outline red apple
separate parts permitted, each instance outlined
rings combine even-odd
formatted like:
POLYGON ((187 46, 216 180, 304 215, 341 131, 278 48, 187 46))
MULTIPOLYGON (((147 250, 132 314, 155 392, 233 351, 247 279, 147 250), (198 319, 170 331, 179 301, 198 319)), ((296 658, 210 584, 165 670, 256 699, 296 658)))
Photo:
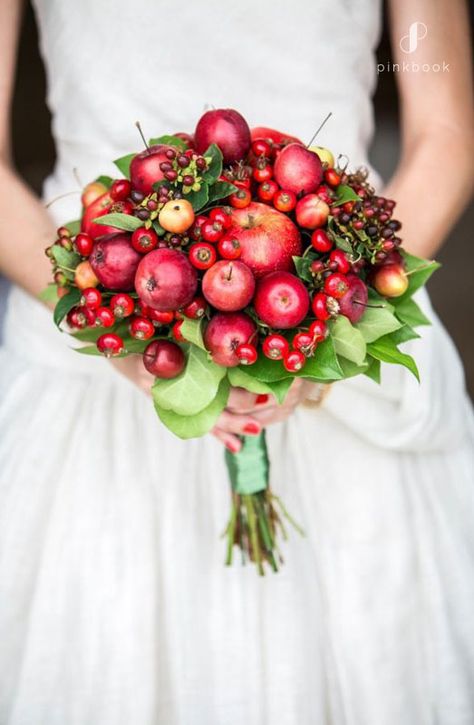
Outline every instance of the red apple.
POLYGON ((194 136, 195 147, 199 154, 204 152, 210 144, 215 143, 220 149, 223 155, 224 164, 227 165, 245 158, 249 152, 251 141, 249 126, 241 114, 232 109, 217 109, 206 112, 200 119, 197 124, 194 136))
POLYGON ((373 284, 378 293, 386 297, 398 297, 404 294, 408 288, 409 282, 407 275, 402 265, 396 264, 386 264, 376 270, 373 277, 373 284))
POLYGON ((109 213, 114 202, 108 191, 107 191, 97 198, 84 209, 81 225, 81 231, 96 239, 105 235, 117 233, 117 228, 106 225, 95 223, 94 220, 109 213))
POLYGON ((249 267, 241 261, 235 260, 231 261, 223 260, 217 262, 205 272, 202 282, 202 291, 207 301, 218 310, 230 312, 241 310, 249 304, 253 296, 255 288, 255 278, 249 267))
POLYGON ((140 255, 141 260, 135 275, 135 289, 142 302, 153 309, 161 311, 177 310, 190 302, 194 297, 197 287, 197 272, 190 262, 187 256, 180 251, 166 248, 160 248, 148 253, 144 257, 140 255))
POLYGON ((207 326, 204 335, 204 341, 206 348, 211 354, 213 361, 217 364, 227 367, 233 367, 238 365, 240 361, 236 353, 236 349, 242 344, 248 343, 254 337, 256 330, 256 326, 252 319, 244 313, 240 312, 232 313, 219 313, 213 316, 207 326))
POLYGON ((315 191, 321 183, 323 176, 323 170, 322 163, 318 155, 298 143, 291 143, 283 149, 277 156, 274 167, 274 177, 277 183, 286 191, 292 191, 296 194, 304 193, 308 194, 315 191))
POLYGON ((158 144, 149 147, 140 153, 134 156, 130 164, 130 177, 133 189, 147 195, 153 191, 153 184, 158 181, 164 179, 164 174, 159 164, 170 161, 166 156, 166 152, 173 147, 162 144, 158 144))
POLYGON ((116 229, 114 234, 103 237, 95 243, 94 247, 89 259, 95 274, 103 286, 111 290, 129 291, 133 289, 136 270, 142 257, 132 246, 130 241, 131 235, 123 232, 117 233, 116 229))
POLYGON ((143 363, 148 372, 157 377, 163 379, 167 379, 174 378, 182 372, 185 366, 185 357, 181 348, 174 342, 163 339, 159 339, 151 342, 146 348, 143 355, 143 363))
POLYGON ((292 273, 282 271, 268 274, 259 281, 254 300, 254 308, 259 318, 272 328, 285 329, 292 328, 300 324, 307 315, 310 303, 308 291, 302 281, 292 273))
POLYGON ((321 227, 326 223, 330 212, 330 208, 326 202, 321 197, 316 194, 308 194, 298 201, 295 211, 297 223, 303 228, 314 229, 321 227))
POLYGON ((347 317, 351 323, 357 323, 365 312, 368 299, 368 292, 367 287, 363 281, 356 275, 348 274, 346 278, 349 284, 349 288, 345 294, 338 300, 340 309, 340 313, 347 317))
POLYGON ((281 144, 285 145, 291 143, 295 143, 302 144, 302 142, 297 138, 288 134, 286 134, 277 130, 265 127, 256 127, 251 129, 251 140, 253 141, 258 139, 269 140, 276 144, 281 144))
POLYGON ((301 239, 298 229, 288 216, 262 203, 253 202, 243 209, 233 208, 231 212, 232 225, 227 233, 237 239, 241 247, 240 261, 244 262, 252 271, 256 277, 260 277, 270 272, 281 270, 292 270, 294 266, 292 257, 301 255, 302 248, 301 239))

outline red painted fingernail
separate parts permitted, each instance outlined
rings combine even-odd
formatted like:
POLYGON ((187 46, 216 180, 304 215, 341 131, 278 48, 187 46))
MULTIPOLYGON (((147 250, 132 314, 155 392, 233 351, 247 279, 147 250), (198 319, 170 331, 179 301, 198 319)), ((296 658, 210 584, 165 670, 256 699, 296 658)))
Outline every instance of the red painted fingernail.
POLYGON ((227 449, 232 453, 237 453, 240 449, 240 445, 237 443, 229 442, 225 444, 227 449))
POLYGON ((244 433, 257 435, 256 434, 260 433, 260 426, 256 423, 251 422, 247 424, 246 424, 243 429, 244 433))
POLYGON ((259 405, 267 403, 269 399, 269 395, 267 394, 258 394, 256 400, 256 404, 259 405))

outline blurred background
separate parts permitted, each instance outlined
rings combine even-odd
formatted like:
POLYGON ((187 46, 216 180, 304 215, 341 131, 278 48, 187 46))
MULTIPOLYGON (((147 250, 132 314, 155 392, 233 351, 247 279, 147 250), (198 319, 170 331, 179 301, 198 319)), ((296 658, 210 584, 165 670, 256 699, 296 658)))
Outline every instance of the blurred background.
MULTIPOLYGON (((43 179, 47 176, 54 162, 54 147, 50 133, 50 118, 45 102, 45 83, 44 70, 38 51, 37 33, 32 9, 26 5, 19 54, 12 118, 14 156, 17 167, 26 180, 36 191, 40 192, 43 179)), ((472 268, 474 264, 474 248, 471 231, 474 226, 474 209, 472 205, 453 230, 438 258, 444 265, 428 285, 435 308, 454 339, 464 363, 469 391, 474 398, 474 335, 472 321, 472 268)), ((385 72, 378 75, 378 86, 375 98, 376 131, 370 155, 372 162, 386 181, 396 166, 399 150, 398 112, 394 73, 385 72)), ((391 58, 388 36, 385 27, 378 50, 378 62, 386 64, 391 58)), ((4 296, 6 285, 4 279, 0 284, 0 294, 4 296)), ((442 152, 440 148, 440 169, 442 152)))

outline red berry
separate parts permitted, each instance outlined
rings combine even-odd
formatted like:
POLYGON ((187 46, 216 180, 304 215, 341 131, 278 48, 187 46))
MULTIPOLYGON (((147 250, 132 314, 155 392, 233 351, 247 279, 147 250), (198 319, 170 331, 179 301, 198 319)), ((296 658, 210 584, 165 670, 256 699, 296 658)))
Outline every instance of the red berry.
POLYGON ((124 350, 124 344, 122 338, 114 333, 105 333, 97 339, 96 345, 99 351, 103 353, 106 357, 110 357, 118 355, 124 350))
POLYGON ((214 243, 218 242, 221 237, 223 236, 224 230, 221 224, 217 222, 207 221, 201 226, 201 238, 207 242, 214 243))
POLYGON ((94 242, 92 238, 87 234, 83 233, 79 233, 75 239, 75 246, 79 254, 84 257, 88 257, 92 253, 94 242))
POLYGON ((330 190, 328 186, 327 186, 323 184, 317 188, 316 192, 317 196, 327 203, 327 204, 331 204, 332 200, 332 195, 330 190))
POLYGON ((133 314, 135 307, 135 303, 131 296, 125 293, 120 293, 113 295, 110 301, 110 306, 116 318, 122 318, 127 317, 133 314))
POLYGON ((159 237, 153 229, 147 229, 144 227, 140 227, 132 233, 131 242, 132 247, 138 252, 143 254, 153 250, 158 245, 159 237))
POLYGON ((203 215, 198 215, 195 219, 193 224, 190 230, 190 235, 194 240, 199 241, 201 238, 201 228, 203 224, 209 221, 207 217, 203 215))
POLYGON ((126 179, 118 179, 113 182, 111 186, 109 191, 111 198, 115 201, 122 201, 126 199, 130 196, 131 190, 131 183, 126 179))
POLYGON ((93 287, 89 287, 82 291, 81 304, 87 307, 92 310, 95 310, 100 307, 102 300, 102 294, 97 288, 93 287))
POLYGON ((80 329, 84 328, 87 324, 87 320, 84 314, 84 308, 78 307, 73 307, 68 313, 66 319, 67 323, 71 328, 80 329))
POLYGON ((272 165, 268 164, 262 164, 253 169, 252 174, 254 180, 260 183, 268 181, 272 178, 273 174, 273 169, 272 165))
POLYGON ((264 339, 262 346, 263 353, 267 358, 275 360, 281 360, 289 353, 289 343, 282 335, 276 334, 270 334, 264 339))
POLYGON ((277 191, 272 201, 274 206, 277 210, 285 213, 289 213, 295 208, 297 203, 297 199, 296 194, 291 191, 279 190, 281 191, 277 191))
POLYGON ((198 269, 205 270, 211 267, 216 262, 217 256, 216 250, 211 244, 203 242, 199 242, 192 245, 189 249, 189 259, 192 265, 198 269))
POLYGON ((256 156, 262 156, 267 158, 271 157, 273 152, 272 147, 266 140, 262 139, 256 139, 251 146, 252 153, 256 156))
POLYGON ((209 212, 209 217, 213 222, 217 222, 221 225, 223 229, 228 229, 232 224, 232 218, 228 211, 221 207, 216 207, 209 212))
POLYGON ((236 259, 240 257, 242 252, 241 246, 239 241, 234 236, 228 235, 223 237, 218 243, 217 248, 219 253, 223 258, 228 259, 236 259))
POLYGON ((332 168, 330 168, 325 170, 324 174, 324 178, 327 184, 332 187, 337 187, 341 182, 341 176, 332 168))
POLYGON ((129 330, 132 337, 138 340, 145 340, 150 339, 154 335, 155 331, 154 325, 148 318, 137 316, 132 319, 129 326, 129 330))
POLYGON ((171 323, 175 318, 175 313, 172 311, 159 311, 148 307, 148 316, 154 321, 162 325, 167 325, 171 323))
POLYGON ((324 293, 320 292, 313 297, 312 303, 312 309, 314 313, 318 320, 326 321, 332 316, 327 306, 328 300, 329 298, 324 293))
POLYGON ((255 346, 249 343, 245 344, 242 344, 237 347, 235 352, 239 360, 240 364, 246 365, 250 365, 256 362, 258 355, 257 350, 255 346))
POLYGON ((230 195, 229 202, 232 207, 241 209, 246 207, 250 204, 252 199, 251 194, 249 190, 245 188, 239 188, 237 191, 230 195))
POLYGON ((328 334, 328 329, 324 321, 318 320, 314 320, 311 324, 309 328, 309 332, 313 340, 318 343, 324 341, 328 334))
POLYGON ((338 299, 342 298, 349 289, 349 284, 347 278, 342 274, 337 272, 327 276, 324 282, 324 292, 328 295, 338 299))
POLYGON ((343 251, 339 249, 335 249, 330 253, 329 258, 329 264, 330 268, 343 274, 346 274, 350 271, 351 265, 347 257, 343 251))
POLYGON ((107 307, 103 306, 96 309, 96 316, 95 325, 103 327, 112 327, 115 323, 115 318, 113 313, 111 309, 107 307))
POLYGON ((324 230, 318 228, 312 233, 311 238, 311 244, 315 250, 321 253, 325 253, 331 250, 333 243, 328 236, 324 230))
POLYGON ((310 270, 312 274, 316 275, 324 271, 325 267, 324 263, 320 260, 316 260, 312 261, 310 266, 310 270))
POLYGON ((185 342, 185 339, 181 331, 181 327, 183 323, 183 320, 179 320, 174 323, 174 324, 171 331, 173 336, 176 341, 181 342, 185 342))
POLYGON ((134 205, 130 201, 124 200, 126 201, 118 201, 114 202, 110 208, 109 213, 120 213, 130 215, 134 212, 134 205))
POLYGON ((342 205, 343 211, 350 214, 352 212, 354 205, 355 202, 352 200, 350 201, 346 202, 342 205))
POLYGON ((292 350, 283 359, 283 364, 286 370, 291 373, 295 373, 299 371, 304 367, 306 360, 305 355, 301 351, 297 350, 292 350))
POLYGON ((278 184, 274 180, 269 180, 260 184, 257 191, 257 195, 260 200, 264 202, 271 202, 279 188, 278 184))
POLYGON ((315 346, 315 340, 309 332, 302 331, 295 334, 292 344, 295 349, 300 351, 307 357, 314 353, 315 346))
POLYGON ((206 300, 202 297, 197 297, 182 309, 182 311, 185 316, 189 318, 196 319, 200 318, 205 314, 207 307, 206 300))

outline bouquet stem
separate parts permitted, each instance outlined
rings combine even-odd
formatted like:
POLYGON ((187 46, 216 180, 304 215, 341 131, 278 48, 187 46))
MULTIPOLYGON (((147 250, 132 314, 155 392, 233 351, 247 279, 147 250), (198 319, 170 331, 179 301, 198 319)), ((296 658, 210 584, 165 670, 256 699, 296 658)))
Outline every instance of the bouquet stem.
POLYGON ((279 498, 273 494, 269 486, 269 461, 265 433, 263 432, 258 436, 242 436, 242 450, 235 454, 226 451, 226 461, 229 472, 232 492, 232 505, 230 518, 226 529, 227 545, 226 565, 232 565, 234 545, 241 550, 243 564, 250 560, 255 565, 260 576, 265 574, 265 563, 276 573, 283 562, 283 558, 278 546, 278 538, 287 539, 286 521, 304 535, 303 530, 290 516, 279 498))

